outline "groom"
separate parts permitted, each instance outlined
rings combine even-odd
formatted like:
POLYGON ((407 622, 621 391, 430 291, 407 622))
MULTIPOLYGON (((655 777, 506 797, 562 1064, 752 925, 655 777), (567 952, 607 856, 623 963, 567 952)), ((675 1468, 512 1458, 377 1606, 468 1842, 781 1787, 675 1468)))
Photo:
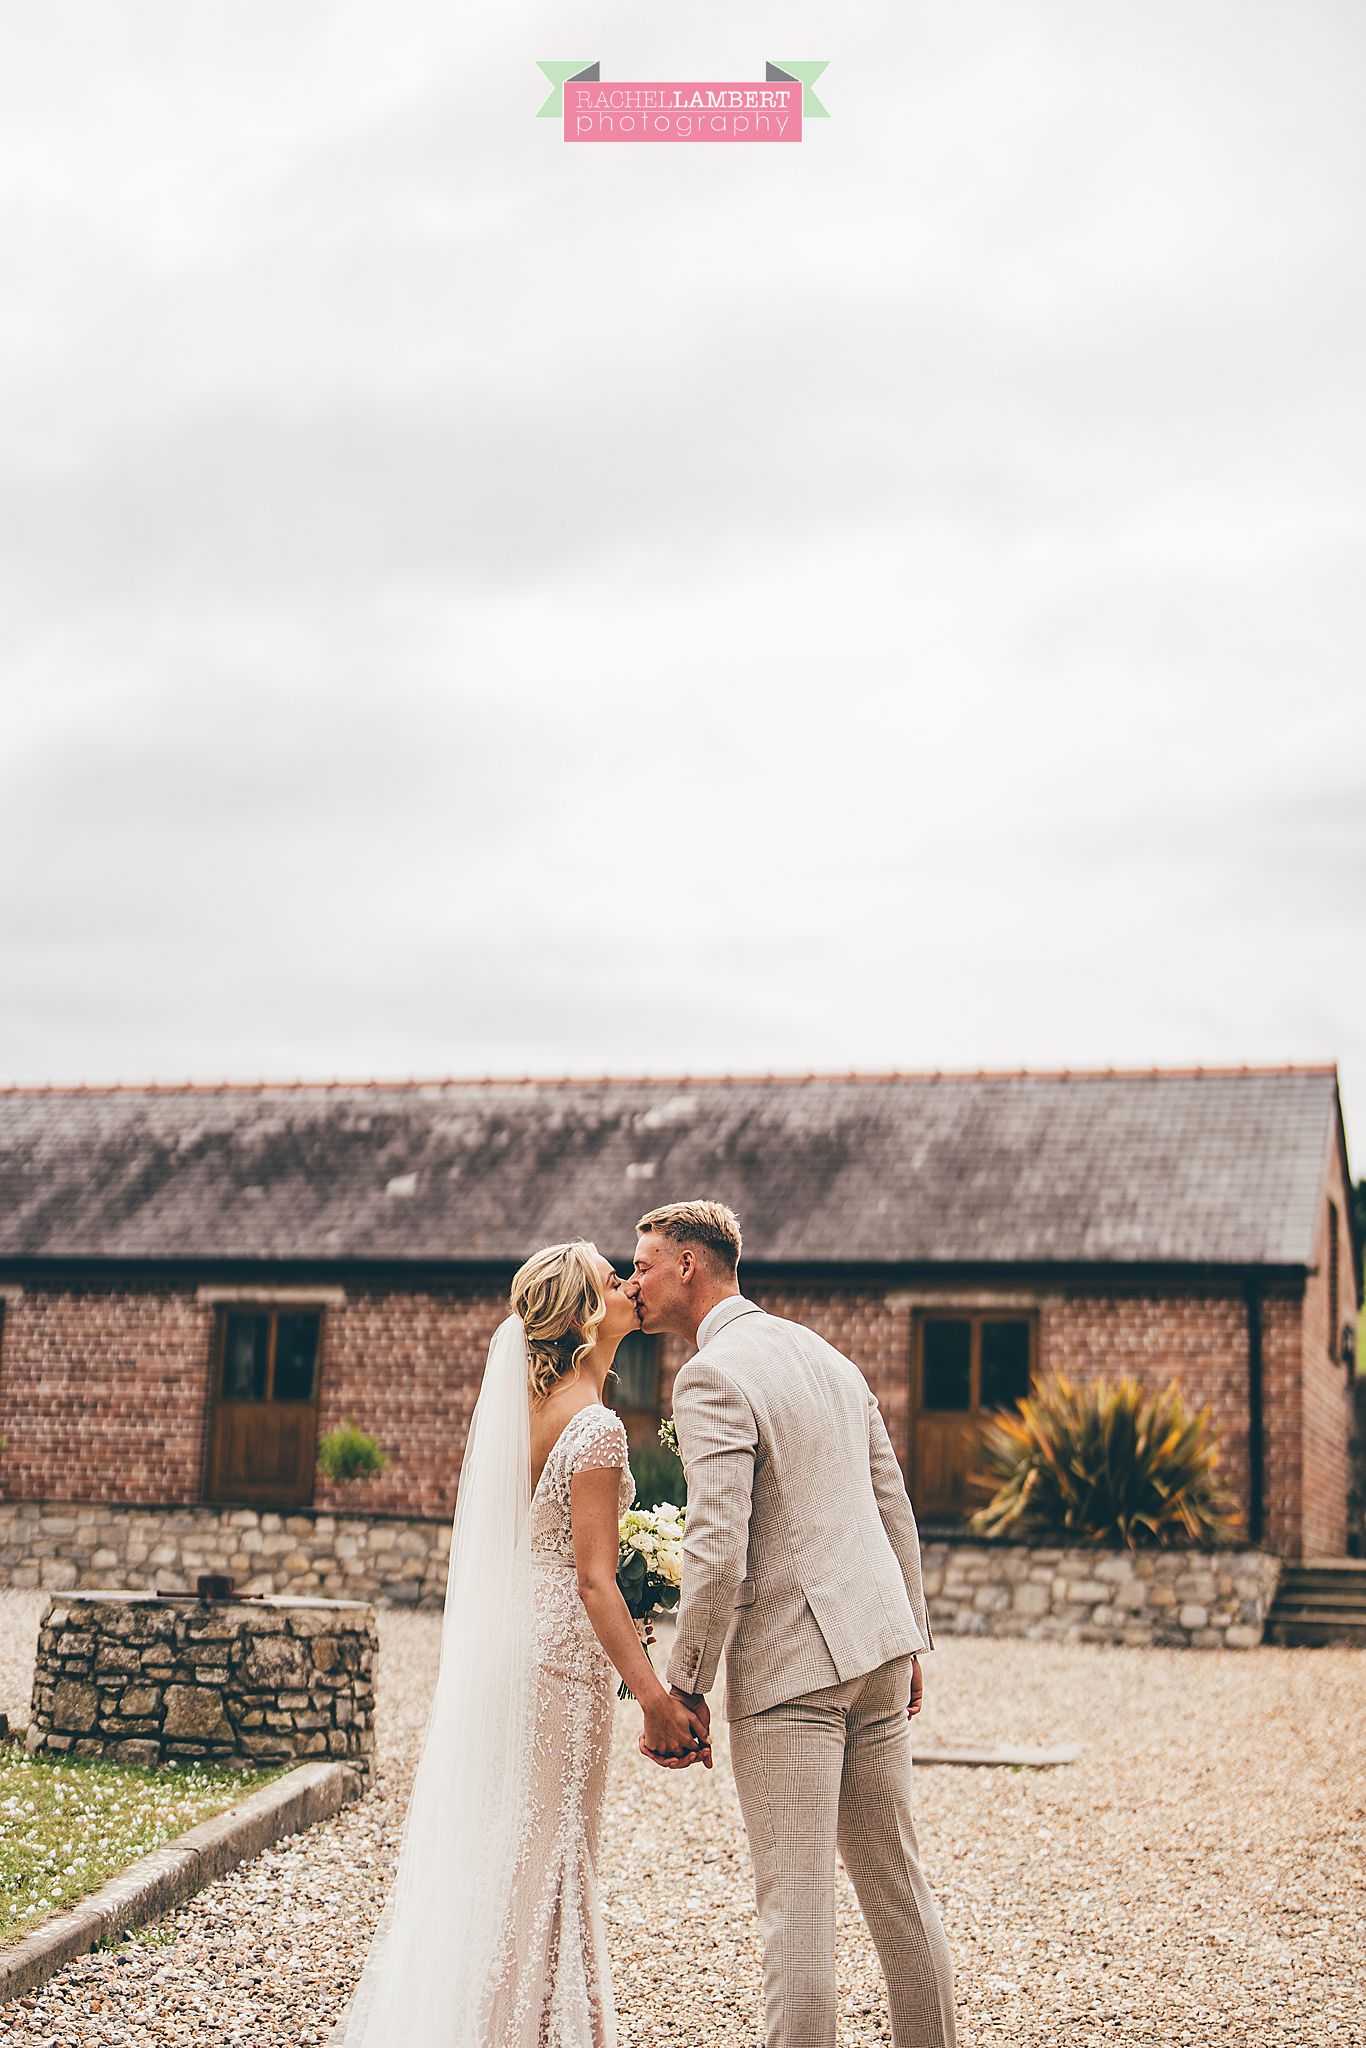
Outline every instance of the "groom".
POLYGON ((856 1367, 811 1330, 767 1314, 739 1293, 740 1228, 733 1211, 715 1201, 661 1207, 641 1218, 632 1285, 643 1330, 679 1334, 698 1347, 674 1383, 674 1415, 688 1482, 683 1589, 668 1676, 675 1694, 709 1726, 706 1699, 725 1648, 732 1765, 753 1859, 763 1944, 768 2048, 835 2048, 835 1859, 837 1846, 856 1890, 886 1976, 895 2048, 954 2048, 953 1968, 938 1910, 921 1871, 911 1811, 908 1716, 920 1711, 919 1652, 931 1646, 914 1516, 877 1403, 856 1367))

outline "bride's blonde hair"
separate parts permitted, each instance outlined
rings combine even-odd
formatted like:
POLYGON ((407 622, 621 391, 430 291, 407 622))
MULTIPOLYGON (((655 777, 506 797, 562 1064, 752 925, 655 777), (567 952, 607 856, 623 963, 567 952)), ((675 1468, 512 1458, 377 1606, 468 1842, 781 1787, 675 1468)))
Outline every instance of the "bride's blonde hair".
POLYGON ((593 1346, 606 1310, 606 1298, 597 1264, 599 1253, 591 1242, 580 1240, 546 1247, 532 1256, 515 1275, 509 1295, 511 1310, 523 1321, 529 1358, 528 1385, 533 1398, 545 1398, 560 1379, 572 1373, 593 1346))

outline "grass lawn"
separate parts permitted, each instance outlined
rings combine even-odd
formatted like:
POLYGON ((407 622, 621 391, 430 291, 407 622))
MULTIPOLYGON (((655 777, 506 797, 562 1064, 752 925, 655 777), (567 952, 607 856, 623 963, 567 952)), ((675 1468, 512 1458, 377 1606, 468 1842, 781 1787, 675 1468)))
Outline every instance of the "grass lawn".
POLYGON ((17 1749, 0 1748, 0 1946, 18 1936, 34 1922, 89 1893, 129 1863, 256 1790, 280 1774, 278 1770, 249 1773, 190 1765, 138 1770, 97 1759, 29 1758, 17 1749))

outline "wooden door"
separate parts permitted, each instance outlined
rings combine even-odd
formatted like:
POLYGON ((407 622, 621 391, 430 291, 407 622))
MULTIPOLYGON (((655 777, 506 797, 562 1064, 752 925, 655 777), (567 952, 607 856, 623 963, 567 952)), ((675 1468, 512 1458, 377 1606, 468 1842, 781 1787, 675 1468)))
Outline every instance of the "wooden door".
POLYGON ((215 1352, 207 1491, 210 1501, 276 1506, 307 1505, 312 1501, 316 1447, 321 1311, 261 1307, 225 1309, 220 1316, 215 1352))
POLYGON ((916 1319, 912 1383, 911 1495, 918 1516, 925 1520, 962 1521, 984 1497, 971 1483, 982 1419, 994 1411, 1010 1408, 1030 1390, 1035 1358, 1035 1321, 1028 1315, 1004 1312, 950 1313, 925 1313, 916 1319))

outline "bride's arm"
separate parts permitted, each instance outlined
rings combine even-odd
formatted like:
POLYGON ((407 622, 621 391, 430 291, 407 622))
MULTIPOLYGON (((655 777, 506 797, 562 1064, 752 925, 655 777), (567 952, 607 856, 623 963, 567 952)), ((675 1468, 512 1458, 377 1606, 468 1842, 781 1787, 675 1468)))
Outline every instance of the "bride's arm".
POLYGON ((661 1756, 698 1758, 710 1766, 710 1750, 702 1722, 667 1691, 650 1664, 616 1580, 619 1546, 619 1470, 613 1466, 583 1469, 574 1474, 570 1490, 571 1520, 579 1594, 602 1648, 644 1712, 643 1746, 661 1756))

